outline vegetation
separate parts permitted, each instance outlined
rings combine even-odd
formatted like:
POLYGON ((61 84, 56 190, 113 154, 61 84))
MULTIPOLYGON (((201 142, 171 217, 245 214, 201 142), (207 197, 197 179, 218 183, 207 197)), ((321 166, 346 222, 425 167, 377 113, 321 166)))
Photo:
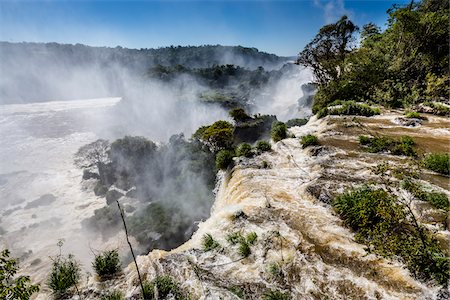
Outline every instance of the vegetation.
POLYGON ((280 291, 276 290, 267 290, 263 295, 263 299, 266 300, 288 300, 292 299, 290 295, 288 293, 284 293, 280 291))
POLYGON ((305 125, 308 121, 308 119, 296 118, 295 119, 291 119, 286 122, 287 129, 295 126, 301 126, 305 125))
POLYGON ((114 290, 101 298, 101 300, 125 300, 124 295, 121 291, 117 290, 114 290))
POLYGON ((241 257, 244 258, 248 257, 251 253, 250 245, 244 240, 239 243, 238 252, 241 257))
POLYGON ((211 234, 205 234, 202 238, 202 246, 204 251, 210 251, 220 247, 220 244, 213 238, 211 234))
POLYGON ((271 144, 268 142, 263 140, 256 142, 256 148, 258 153, 261 153, 272 150, 271 149, 271 144))
POLYGON ((440 115, 445 116, 450 114, 450 107, 438 102, 425 101, 423 104, 432 108, 432 112, 437 115, 440 115))
POLYGON ((200 136, 200 139, 209 146, 212 152, 218 152, 218 151, 231 148, 233 141, 233 134, 234 128, 232 124, 228 122, 224 121, 218 121, 204 129, 200 136))
POLYGON ((431 153, 427 155, 426 155, 423 161, 426 168, 441 174, 448 175, 450 174, 450 157, 448 153, 431 153))
POLYGON ((375 189, 368 187, 350 190, 335 199, 333 205, 337 212, 348 226, 356 232, 356 240, 369 246, 369 250, 385 257, 400 257, 413 274, 417 277, 423 279, 433 278, 442 285, 447 285, 450 278, 450 261, 438 246, 438 244, 431 233, 418 224, 407 203, 402 202, 388 192, 382 189, 375 189))
POLYGON ((216 167, 223 170, 227 169, 230 164, 232 164, 233 160, 234 155, 235 157, 234 151, 228 150, 222 150, 218 152, 216 156, 216 167))
POLYGON ((317 145, 319 144, 319 140, 318 140, 317 136, 311 134, 307 134, 309 135, 302 136, 300 142, 302 144, 302 148, 307 148, 305 147, 317 145))
POLYGON ((416 150, 414 149, 415 143, 412 138, 408 136, 404 136, 397 140, 390 137, 376 137, 360 136, 359 139, 360 144, 366 146, 368 151, 372 153, 388 152, 394 155, 417 156, 416 150))
POLYGON ((229 234, 227 237, 227 241, 232 245, 239 245, 238 250, 238 254, 243 258, 247 257, 251 254, 251 250, 250 246, 255 244, 257 239, 257 235, 255 232, 251 232, 244 237, 241 233, 242 232, 236 232, 229 234))
POLYGON ((145 300, 162 299, 171 299, 180 300, 187 299, 180 289, 179 284, 175 281, 170 276, 166 275, 158 275, 153 281, 149 282, 148 281, 144 282, 144 292, 143 292, 145 300), (155 298, 155 289, 157 292, 158 298, 155 298))
POLYGON ((229 290, 229 291, 241 299, 246 299, 246 295, 244 289, 238 286, 233 286, 227 289, 229 290))
POLYGON ((17 260, 13 258, 10 258, 10 253, 8 249, 4 249, 4 250, 0 252, 0 299, 23 300, 28 300, 32 295, 40 290, 39 286, 32 284, 29 276, 15 276, 19 270, 19 265, 17 260))
POLYGON ((120 272, 121 268, 119 256, 117 248, 112 250, 106 251, 100 254, 96 255, 93 263, 92 264, 93 267, 98 276, 102 279, 106 279, 111 277, 120 272))
POLYGON ((272 138, 274 142, 278 142, 287 137, 287 128, 285 123, 277 121, 272 124, 271 135, 272 138))
POLYGON ((389 107, 407 107, 425 101, 440 101, 440 99, 448 99, 450 95, 448 66, 449 60, 449 45, 448 41, 449 31, 449 5, 448 1, 430 0, 423 0, 402 6, 396 5, 389 9, 388 26, 383 32, 378 27, 371 23, 364 25, 360 31, 361 41, 358 48, 354 42, 358 28, 345 16, 335 23, 322 27, 316 36, 299 55, 297 63, 310 67, 313 71, 318 90, 314 98, 313 112, 317 113, 336 100, 342 99, 376 103, 389 107))
POLYGON ((318 113, 318 117, 321 118, 327 115, 357 115, 370 117, 371 116, 380 114, 380 110, 363 103, 357 103, 354 101, 336 101, 328 106, 321 109, 318 113))
POLYGON ((273 278, 278 278, 283 276, 282 270, 279 264, 277 263, 270 263, 267 270, 273 278))
POLYGON ((402 182, 401 187, 411 193, 416 199, 429 202, 430 204, 439 209, 449 210, 449 206, 450 207, 448 198, 445 193, 427 191, 423 186, 419 184, 411 178, 405 178, 402 182))
POLYGON ((407 118, 411 118, 421 119, 425 118, 421 116, 419 112, 413 111, 409 111, 405 113, 405 117, 407 118))
POLYGON ((241 122, 245 122, 252 118, 250 116, 246 114, 245 110, 243 108, 237 107, 239 108, 234 108, 229 112, 230 118, 231 116, 236 123, 241 122))
MULTIPOLYGON (((134 187, 132 191, 127 193, 127 197, 136 198, 136 204, 144 209, 127 212, 125 216, 129 225, 130 234, 136 238, 146 251, 156 247, 167 249, 175 247, 184 242, 194 230, 193 222, 206 217, 209 213, 212 202, 216 176, 215 157, 208 147, 196 138, 186 141, 183 135, 175 135, 170 138, 168 143, 157 148, 153 142, 141 137, 126 137, 113 143, 108 154, 108 163, 102 165, 100 178, 96 185, 107 191, 112 185, 126 190, 134 187), (199 208, 194 211, 187 208, 193 205, 199 208)), ((120 214, 115 201, 107 201, 108 205, 95 211, 94 216, 83 222, 83 225, 101 232, 106 237, 116 231, 121 225, 120 214)))
POLYGON ((252 148, 250 144, 246 143, 243 143, 239 145, 238 146, 236 149, 236 155, 239 156, 249 157, 253 156, 252 148))
POLYGON ((60 254, 53 261, 52 268, 47 282, 49 287, 55 294, 59 295, 63 295, 67 294, 69 290, 73 287, 77 288, 77 284, 79 283, 81 276, 81 269, 79 263, 75 260, 73 255, 69 254, 66 258, 60 254))
POLYGON ((250 245, 254 245, 256 241, 258 236, 257 236, 256 232, 251 232, 246 236, 246 240, 250 245))

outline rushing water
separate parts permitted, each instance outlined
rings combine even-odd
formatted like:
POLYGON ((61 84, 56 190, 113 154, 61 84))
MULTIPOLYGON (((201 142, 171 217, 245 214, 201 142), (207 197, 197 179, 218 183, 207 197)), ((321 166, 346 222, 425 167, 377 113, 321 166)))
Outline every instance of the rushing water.
POLYGON ((21 268, 38 280, 42 279, 49 264, 49 256, 59 252, 56 244, 60 238, 65 240, 64 250, 75 254, 86 267, 92 255, 89 247, 95 247, 95 241, 81 231, 81 221, 92 215, 94 210, 103 206, 105 200, 97 197, 90 191, 84 189, 81 183, 82 172, 73 165, 73 156, 79 147, 113 132, 111 119, 113 107, 119 102, 120 98, 98 99, 10 105, 0 105, 0 135, 1 139, 0 154, 0 226, 3 230, 0 240, 0 246, 9 248, 14 256, 21 257, 21 268))

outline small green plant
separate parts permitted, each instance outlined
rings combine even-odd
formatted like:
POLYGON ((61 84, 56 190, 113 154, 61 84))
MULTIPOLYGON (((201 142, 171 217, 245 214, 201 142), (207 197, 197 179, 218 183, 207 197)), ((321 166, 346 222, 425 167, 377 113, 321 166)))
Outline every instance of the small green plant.
POLYGON ((81 270, 78 262, 74 258, 74 256, 70 254, 66 257, 65 257, 60 254, 53 261, 52 269, 48 278, 48 285, 53 292, 58 295, 64 295, 68 292, 70 288, 75 287, 75 289, 81 277, 81 270))
POLYGON ((292 299, 290 295, 288 293, 284 293, 280 291, 276 290, 267 290, 263 295, 263 299, 266 300, 288 300, 292 299))
POLYGON ((118 273, 121 269, 119 256, 117 248, 113 250, 107 251, 95 256, 94 262, 92 264, 93 267, 98 276, 102 279, 106 279, 111 277, 118 273))
POLYGON ((426 155, 423 161, 426 168, 441 174, 448 175, 450 174, 450 157, 448 153, 431 153, 427 155, 426 155))
POLYGON ((319 143, 317 136, 310 134, 304 136, 303 137, 302 135, 300 143, 302 144, 302 148, 305 148, 309 146, 318 145, 319 143))
POLYGON ((34 285, 32 284, 29 276, 16 276, 17 271, 19 270, 19 266, 17 260, 10 257, 10 253, 8 249, 4 249, 4 250, 0 252, 0 299, 13 299, 28 300, 32 295, 40 290, 38 285, 34 285))
POLYGON ((216 158, 216 167, 219 169, 223 170, 227 169, 229 165, 231 165, 233 161, 233 157, 235 156, 233 151, 229 150, 221 150, 217 153, 216 158))
POLYGON ((270 263, 267 270, 268 270, 269 274, 274 278, 279 278, 283 276, 282 270, 279 264, 277 263, 270 263))
POLYGON ((101 300, 123 300, 124 298, 124 294, 119 290, 115 290, 111 292, 110 292, 106 295, 101 298, 101 300))
POLYGON ((258 236, 257 236, 256 232, 250 232, 248 235, 247 233, 246 240, 250 245, 254 245, 256 241, 258 236))
POLYGON ((259 154, 264 152, 272 150, 271 149, 271 144, 268 142, 263 140, 256 142, 256 147, 257 151, 259 154))
POLYGON ((244 240, 244 238, 241 234, 240 232, 236 232, 232 233, 227 236, 227 240, 231 245, 235 245, 244 240))
POLYGON ((202 238, 202 242, 203 250, 206 251, 210 251, 220 247, 220 244, 213 238, 211 234, 205 234, 202 238))
POLYGON ((244 289, 240 288, 242 287, 237 286, 233 286, 227 289, 229 290, 229 291, 241 299, 245 299, 246 296, 245 293, 244 289))
POLYGON ((157 276, 152 282, 144 281, 143 285, 144 287, 144 300, 151 300, 155 299, 155 290, 157 291, 158 299, 170 299, 181 300, 186 299, 180 288, 178 283, 172 279, 172 277, 165 275, 160 275, 162 276, 157 276))
POLYGON ((389 152, 394 155, 417 156, 415 149, 415 142, 411 137, 407 136, 402 137, 398 140, 386 136, 378 137, 359 136, 359 143, 362 145, 367 147, 367 151, 373 153, 385 152, 389 152))
POLYGON ((262 163, 261 167, 264 169, 266 169, 270 167, 269 163, 266 161, 262 161, 262 163))
POLYGON ((271 136, 274 142, 277 142, 282 140, 286 138, 287 136, 287 128, 285 124, 282 122, 276 121, 272 124, 271 135, 271 136))
POLYGON ((423 118, 420 114, 419 112, 413 111, 408 111, 410 112, 406 112, 405 115, 406 118, 410 118, 423 119, 423 118))
POLYGON ((251 145, 247 143, 243 143, 239 145, 236 150, 236 155, 238 156, 251 157, 253 154, 251 145))
POLYGON ((249 245, 246 240, 241 240, 239 243, 239 245, 238 252, 241 257, 244 258, 248 257, 251 253, 251 250, 249 245))

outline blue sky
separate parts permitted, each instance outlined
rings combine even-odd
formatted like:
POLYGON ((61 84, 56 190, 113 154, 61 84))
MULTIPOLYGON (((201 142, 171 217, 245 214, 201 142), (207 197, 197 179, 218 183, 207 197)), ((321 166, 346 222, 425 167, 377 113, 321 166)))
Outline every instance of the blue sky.
POLYGON ((357 1, 340 0, 242 1, 126 1, 91 1, 87 0, 69 1, 36 1, 0 0, 0 41, 20 42, 24 41, 38 42, 80 43, 95 46, 107 46, 114 47, 118 45, 130 48, 151 48, 174 45, 198 45, 209 44, 238 45, 254 47, 264 51, 281 55, 296 55, 314 36, 321 26, 337 20, 341 15, 346 14, 357 24, 362 25, 372 21, 382 27, 386 23, 387 17, 386 10, 394 3, 402 4, 410 1, 399 0, 357 1))

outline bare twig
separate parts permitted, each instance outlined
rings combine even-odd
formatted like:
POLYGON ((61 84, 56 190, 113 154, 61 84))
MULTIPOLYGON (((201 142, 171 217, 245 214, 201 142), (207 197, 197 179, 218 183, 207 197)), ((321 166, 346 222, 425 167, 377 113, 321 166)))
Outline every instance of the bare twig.
POLYGON ((136 268, 140 285, 142 292, 143 297, 145 298, 145 296, 143 284, 141 276, 138 265, 136 259, 131 243, 129 239, 128 232, 123 211, 117 198, 116 201, 116 202, 118 206, 123 223, 125 232, 126 238, 128 244, 134 261, 136 268))

